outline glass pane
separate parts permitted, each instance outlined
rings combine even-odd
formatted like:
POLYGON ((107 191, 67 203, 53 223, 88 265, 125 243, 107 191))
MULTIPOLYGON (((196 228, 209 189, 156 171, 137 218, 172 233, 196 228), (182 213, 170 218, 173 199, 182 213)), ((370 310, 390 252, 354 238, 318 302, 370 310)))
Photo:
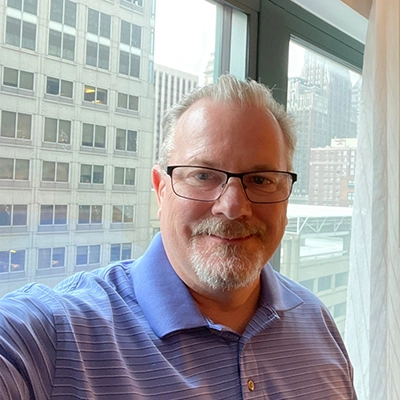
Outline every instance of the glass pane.
POLYGON ((139 99, 137 96, 129 96, 129 109, 132 110, 138 111, 138 107, 139 99))
POLYGON ((83 183, 91 183, 92 166, 90 165, 81 165, 81 169, 80 182, 83 183))
POLYGON ((114 184, 119 185, 123 185, 124 183, 124 168, 119 167, 115 167, 114 182, 114 184))
POLYGON ((96 264, 100 262, 100 245, 91 245, 89 251, 89 264, 96 264))
POLYGON ((134 185, 135 183, 135 169, 133 168, 126 168, 126 175, 125 184, 128 185, 134 185))
POLYGON ((23 11, 35 15, 37 15, 37 0, 24 0, 24 6, 23 11))
POLYGON ((63 0, 51 0, 50 17, 51 20, 54 21, 61 23, 62 22, 63 8, 63 0))
POLYGON ((86 265, 88 262, 88 246, 77 246, 76 265, 86 265))
POLYGON ((336 323, 344 335, 345 315, 342 311, 347 298, 347 281, 349 266, 349 248, 350 244, 352 195, 354 191, 354 167, 356 156, 361 84, 361 76, 347 67, 292 40, 289 49, 288 111, 295 116, 297 123, 298 142, 294 160, 294 168, 299 176, 299 181, 295 184, 289 207, 289 220, 282 244, 281 263, 281 272, 305 285, 318 295, 330 310, 339 310, 336 314, 336 323), (335 291, 336 282, 340 283, 341 289, 335 291))
POLYGON ((55 179, 55 162, 51 162, 43 161, 42 181, 49 181, 53 182, 55 179))
POLYGON ((12 112, 4 111, 2 111, 1 116, 1 136, 4 137, 8 137, 13 138, 15 137, 16 119, 16 113, 12 112))
POLYGON ((52 225, 53 223, 53 206, 51 205, 43 205, 41 206, 40 221, 40 225, 52 225))
POLYGON ((85 101, 94 102, 95 100, 96 93, 96 89, 95 88, 91 86, 86 86, 85 84, 84 93, 84 99, 85 101))
POLYGON ((139 78, 140 74, 140 57, 132 54, 130 59, 131 63, 130 68, 130 76, 139 78))
POLYGON ((61 32, 55 31, 50 29, 49 34, 49 54, 54 56, 61 57, 61 32))
POLYGON ((141 27, 134 24, 132 24, 131 29, 132 29, 131 38, 131 45, 134 47, 141 48, 141 27))
POLYGON ((21 25, 21 21, 11 17, 7 17, 6 28, 6 43, 12 45, 19 47, 20 45, 21 25))
POLYGON ((43 269, 50 268, 51 266, 51 248, 46 248, 42 249, 39 249, 38 256, 38 269, 43 269))
POLYGON ((20 10, 22 10, 22 0, 7 0, 7 6, 13 8, 20 10))
POLYGON ((110 262, 112 262, 117 261, 121 259, 120 256, 120 245, 118 244, 112 244, 111 247, 110 258, 110 262))
POLYGON ((94 166, 93 169, 93 183, 97 183, 100 184, 104 183, 104 166, 94 166))
POLYGON ((106 14, 101 13, 100 16, 100 36, 107 37, 105 38, 110 38, 111 26, 111 16, 106 14))
POLYGON ((74 60, 75 50, 75 37, 71 35, 64 33, 63 38, 63 53, 62 57, 69 60, 73 61, 74 60))
POLYGON ((19 113, 18 115, 17 132, 17 138, 29 140, 31 137, 31 115, 19 113))
POLYGON ((61 143, 68 144, 70 143, 71 125, 71 121, 61 120, 59 120, 59 125, 58 142, 61 143))
POLYGON ((12 217, 12 206, 9 204, 0 204, 0 226, 9 226, 11 225, 12 217))
POLYGON ((12 250, 10 251, 11 255, 11 259, 10 272, 24 271, 25 267, 25 250, 12 250))
POLYGON ((118 93, 118 98, 117 107, 124 108, 126 109, 127 107, 128 95, 122 93, 118 93))
POLYGON ((72 98, 73 94, 73 82, 66 81, 62 80, 61 83, 61 90, 60 95, 65 97, 72 98))
POLYGON ((29 160, 25 160, 17 159, 15 163, 15 179, 18 180, 28 180, 29 178, 29 166, 30 162, 29 160))
POLYGON ((79 207, 79 212, 78 223, 81 224, 89 224, 90 222, 90 206, 88 205, 82 205, 80 206, 79 207))
POLYGON ((131 244, 129 243, 126 243, 122 244, 121 256, 121 260, 127 260, 131 258, 131 244))
POLYGON ((121 23, 121 35, 120 39, 121 43, 130 44, 130 28, 131 24, 127 22, 122 20, 121 23))
POLYGON ((121 129, 117 129, 116 138, 116 149, 121 150, 125 150, 126 132, 125 130, 121 129))
POLYGON ((99 13, 99 12, 90 8, 88 10, 88 31, 97 35, 98 33, 99 13))
POLYGON ((105 148, 106 126, 98 126, 98 124, 95 128, 95 147, 104 148, 105 148))
POLYGON ((13 179, 14 161, 13 159, 9 158, 0 158, 0 179, 13 179))
POLYGON ((64 267, 65 263, 65 247, 59 247, 57 248, 53 248, 52 267, 53 268, 64 267))
POLYGON ((86 64, 89 65, 97 67, 97 44, 93 42, 89 41, 87 41, 86 56, 86 64))
POLYGON ((108 70, 109 68, 109 52, 110 50, 108 46, 105 46, 100 44, 99 47, 99 62, 98 67, 104 69, 108 70))
POLYGON ((77 6, 76 3, 68 0, 65 0, 65 12, 64 23, 67 25, 74 27, 76 26, 76 10, 77 6))
POLYGON ((33 24, 25 21, 23 22, 22 33, 22 42, 21 46, 26 49, 35 50, 36 42, 36 25, 33 24))
POLYGON ((125 206, 124 209, 124 217, 123 222, 126 223, 132 223, 133 221, 133 206, 125 206))
POLYGON ((65 225, 67 222, 67 205, 55 205, 54 209, 55 211, 54 223, 57 224, 61 225, 65 225))
POLYGON ((4 67, 3 84, 8 86, 17 87, 18 87, 18 70, 10 68, 4 67))
POLYGON ((48 77, 47 80, 46 93, 56 95, 60 94, 59 93, 59 83, 60 83, 59 79, 53 78, 48 77))
POLYGON ((123 206, 113 206, 113 210, 112 221, 114 223, 122 223, 122 214, 123 206))
POLYGON ((33 73, 26 72, 24 71, 20 71, 20 88, 29 90, 33 90, 33 77, 34 77, 33 73))
POLYGON ((119 68, 119 72, 122 74, 129 75, 129 54, 123 51, 120 51, 120 57, 119 68))
POLYGON ((68 182, 69 168, 69 164, 67 163, 62 163, 58 162, 57 165, 57 176, 56 178, 57 182, 68 182))
POLYGON ((102 104, 107 104, 107 90, 98 88, 97 91, 97 95, 96 102, 102 104))
POLYGON ((102 221, 102 206, 92 206, 91 215, 91 223, 101 223, 102 221))
POLYGON ((84 122, 82 132, 82 145, 85 146, 93 146, 93 136, 94 126, 90 124, 85 124, 84 122))
POLYGON ((130 151, 136 152, 137 148, 137 132, 135 131, 127 131, 127 150, 130 151))
POLYGON ((45 126, 44 137, 44 141, 51 142, 55 143, 57 139, 57 120, 53 118, 45 118, 45 126))
POLYGON ((27 205, 14 205, 13 210, 13 224, 14 226, 19 225, 24 225, 24 227, 27 223, 27 205))

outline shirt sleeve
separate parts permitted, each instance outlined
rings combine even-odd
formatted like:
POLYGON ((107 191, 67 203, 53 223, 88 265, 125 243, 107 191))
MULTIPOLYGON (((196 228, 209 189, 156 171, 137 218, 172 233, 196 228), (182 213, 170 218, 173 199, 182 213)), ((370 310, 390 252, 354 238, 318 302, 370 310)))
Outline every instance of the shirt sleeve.
POLYGON ((46 304, 40 300, 23 293, 6 296, 0 302, 0 400, 28 399, 35 398, 45 399, 50 398, 54 371, 56 334, 52 314, 46 304))

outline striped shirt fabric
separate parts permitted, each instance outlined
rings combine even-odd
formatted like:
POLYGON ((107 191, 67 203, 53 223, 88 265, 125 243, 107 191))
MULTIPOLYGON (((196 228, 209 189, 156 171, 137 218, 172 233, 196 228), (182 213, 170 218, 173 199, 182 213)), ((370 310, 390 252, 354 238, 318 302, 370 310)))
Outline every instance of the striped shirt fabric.
POLYGON ((89 273, 79 273, 64 281, 53 290, 42 285, 32 284, 6 296, 0 302, 0 400, 33 399, 102 399, 106 400, 151 399, 193 399, 340 400, 356 399, 352 381, 352 368, 345 348, 333 321, 327 310, 312 293, 277 273, 267 264, 261 274, 262 288, 259 308, 241 336, 223 326, 214 324, 200 313, 187 288, 173 270, 164 251, 161 235, 157 235, 145 254, 137 260, 120 262, 89 273))

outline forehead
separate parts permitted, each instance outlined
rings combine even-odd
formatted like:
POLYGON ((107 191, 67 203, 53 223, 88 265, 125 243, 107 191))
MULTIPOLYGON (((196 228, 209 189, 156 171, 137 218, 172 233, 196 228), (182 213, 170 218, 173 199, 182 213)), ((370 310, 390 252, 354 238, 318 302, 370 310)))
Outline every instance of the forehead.
POLYGON ((174 150, 171 155, 171 163, 196 165, 208 165, 220 168, 230 168, 227 170, 244 170, 258 169, 262 166, 266 168, 285 169, 287 164, 286 149, 282 132, 280 127, 272 113, 257 106, 244 106, 234 103, 226 103, 218 102, 207 99, 202 99, 191 106, 179 119, 176 127, 174 141, 174 150))

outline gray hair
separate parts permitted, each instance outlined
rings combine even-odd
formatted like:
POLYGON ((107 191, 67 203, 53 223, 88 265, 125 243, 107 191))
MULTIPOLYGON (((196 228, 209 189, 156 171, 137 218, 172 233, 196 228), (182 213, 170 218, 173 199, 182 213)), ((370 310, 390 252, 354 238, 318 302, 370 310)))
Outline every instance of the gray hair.
POLYGON ((241 81, 230 75, 221 75, 217 82, 203 87, 196 88, 171 108, 164 117, 162 124, 164 139, 160 151, 159 164, 163 169, 168 165, 169 159, 174 147, 173 137, 178 120, 189 107, 201 99, 209 99, 218 102, 228 102, 235 103, 245 106, 255 106, 263 108, 270 111, 274 116, 279 124, 283 133, 287 147, 289 169, 293 168, 293 160, 296 144, 296 136, 293 117, 285 111, 284 107, 273 98, 272 91, 264 85, 250 79, 245 81, 241 81))

